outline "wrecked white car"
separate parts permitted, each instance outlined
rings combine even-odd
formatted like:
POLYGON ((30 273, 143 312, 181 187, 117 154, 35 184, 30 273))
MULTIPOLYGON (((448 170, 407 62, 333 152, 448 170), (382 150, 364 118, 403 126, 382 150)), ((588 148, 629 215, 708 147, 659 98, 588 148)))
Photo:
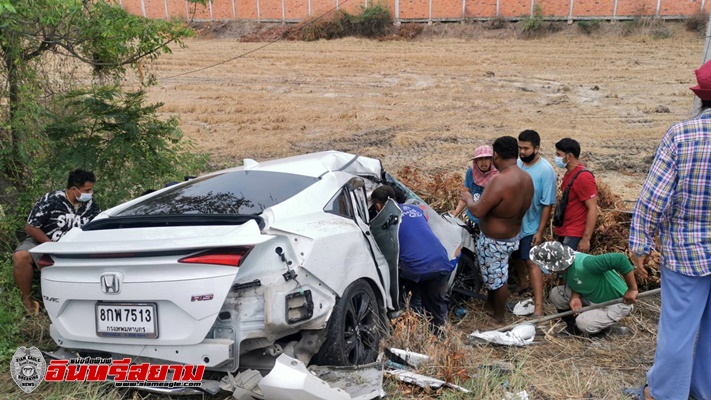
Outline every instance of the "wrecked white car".
MULTIPOLYGON (((175 185, 107 210, 81 229, 73 229, 58 242, 42 244, 31 251, 41 269, 42 295, 52 323, 49 334, 60 347, 80 354, 165 363, 203 364, 212 370, 232 372, 242 368, 271 369, 282 352, 303 362, 324 365, 357 365, 375 361, 388 313, 398 312, 397 233, 400 211, 394 201, 371 220, 368 202, 370 192, 381 183, 399 183, 383 171, 380 160, 331 151, 259 163, 246 159, 242 167, 217 172, 175 185)), ((454 258, 462 239, 461 230, 438 218, 431 218, 435 232, 454 258)), ((410 192, 410 202, 422 202, 410 192)))

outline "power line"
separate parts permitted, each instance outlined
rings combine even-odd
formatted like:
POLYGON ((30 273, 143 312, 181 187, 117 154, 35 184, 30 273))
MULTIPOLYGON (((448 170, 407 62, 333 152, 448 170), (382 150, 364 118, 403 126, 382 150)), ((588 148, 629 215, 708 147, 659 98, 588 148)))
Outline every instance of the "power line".
MULTIPOLYGON (((240 54, 236 56, 216 63, 211 65, 186 72, 166 77, 160 79, 170 79, 206 70, 229 62, 246 56, 253 53, 265 48, 283 39, 279 37, 261 46, 247 52, 240 54)), ((301 26, 300 30, 316 22, 328 14, 332 12, 345 4, 351 0, 344 0, 337 5, 338 6, 333 7, 325 12, 314 19, 301 26)))

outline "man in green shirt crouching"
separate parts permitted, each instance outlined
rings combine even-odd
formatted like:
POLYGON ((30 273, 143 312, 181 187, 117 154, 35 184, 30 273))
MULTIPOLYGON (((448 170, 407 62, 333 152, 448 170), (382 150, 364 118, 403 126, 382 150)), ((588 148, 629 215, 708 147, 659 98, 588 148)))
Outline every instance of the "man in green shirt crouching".
POLYGON ((623 253, 613 253, 598 255, 592 255, 576 252, 559 242, 550 241, 533 247, 530 252, 530 259, 539 265, 544 271, 557 272, 566 283, 552 289, 549 298, 558 311, 577 310, 583 307, 616 299, 623 298, 623 302, 598 309, 583 312, 575 318, 575 324, 581 332, 592 335, 601 332, 626 316, 630 313, 637 298, 638 290, 634 274, 634 267, 623 253))

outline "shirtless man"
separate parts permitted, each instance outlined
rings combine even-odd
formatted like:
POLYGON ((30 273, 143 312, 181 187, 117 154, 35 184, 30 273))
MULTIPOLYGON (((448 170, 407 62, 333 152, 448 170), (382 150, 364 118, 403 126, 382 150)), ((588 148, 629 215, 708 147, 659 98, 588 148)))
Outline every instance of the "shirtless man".
POLYGON ((486 309, 499 324, 505 323, 504 317, 505 305, 508 298, 508 260, 510 255, 518 249, 523 218, 530 206, 534 192, 533 182, 529 174, 517 167, 518 149, 518 141, 510 136, 498 137, 493 145, 494 154, 493 163, 500 173, 487 184, 478 202, 474 202, 469 191, 462 191, 461 200, 466 202, 468 210, 479 219, 481 234, 477 243, 477 251, 483 282, 488 291, 486 309))

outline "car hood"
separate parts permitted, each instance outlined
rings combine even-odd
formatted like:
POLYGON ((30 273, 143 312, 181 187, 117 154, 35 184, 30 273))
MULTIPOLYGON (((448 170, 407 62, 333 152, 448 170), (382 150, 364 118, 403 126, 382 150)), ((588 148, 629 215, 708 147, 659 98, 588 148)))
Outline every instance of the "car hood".
POLYGON ((40 245, 29 251, 33 254, 93 254, 109 252, 116 253, 164 250, 195 249, 211 247, 221 247, 263 243, 273 237, 269 235, 262 235, 256 222, 252 220, 240 225, 202 226, 152 227, 103 230, 85 232, 79 229, 74 229, 57 242, 48 242, 40 245))

